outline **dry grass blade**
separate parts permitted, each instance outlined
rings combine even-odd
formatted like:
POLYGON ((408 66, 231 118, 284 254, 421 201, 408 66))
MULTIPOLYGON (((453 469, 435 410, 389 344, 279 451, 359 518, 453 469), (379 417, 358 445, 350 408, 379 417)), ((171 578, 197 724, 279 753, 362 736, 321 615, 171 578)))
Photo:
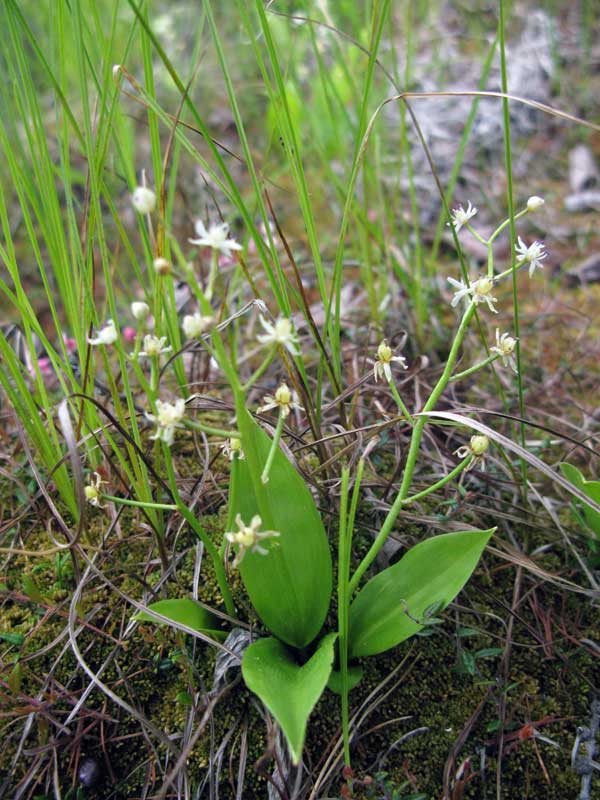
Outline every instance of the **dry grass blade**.
POLYGON ((600 514, 600 505, 578 488, 565 479, 562 475, 554 471, 540 459, 515 442, 484 424, 469 417, 453 412, 433 411, 419 413, 414 416, 426 416, 432 419, 437 418, 447 420, 466 427, 471 428, 486 436, 504 448, 513 452, 518 456, 526 461, 544 475, 581 501, 587 504, 600 514))

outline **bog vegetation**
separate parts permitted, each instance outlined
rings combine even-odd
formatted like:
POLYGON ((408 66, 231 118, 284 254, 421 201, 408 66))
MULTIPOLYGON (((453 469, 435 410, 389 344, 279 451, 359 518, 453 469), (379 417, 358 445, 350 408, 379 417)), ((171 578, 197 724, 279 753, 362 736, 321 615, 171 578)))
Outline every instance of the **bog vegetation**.
POLYGON ((164 797, 398 798, 591 797, 600 783, 593 747, 600 720, 595 631, 599 584, 600 487, 597 471, 597 294, 589 259, 584 286, 564 286, 559 265, 588 255, 596 245, 597 174, 592 3, 562 18, 558 10, 533 12, 520 30, 517 7, 502 2, 484 15, 447 3, 254 2, 154 4, 132 1, 6 2, 2 5, 1 260, 0 382, 3 414, 0 652, 3 742, 0 794, 19 798, 164 797), (570 208, 578 217, 565 219, 565 174, 554 140, 572 151, 570 208))

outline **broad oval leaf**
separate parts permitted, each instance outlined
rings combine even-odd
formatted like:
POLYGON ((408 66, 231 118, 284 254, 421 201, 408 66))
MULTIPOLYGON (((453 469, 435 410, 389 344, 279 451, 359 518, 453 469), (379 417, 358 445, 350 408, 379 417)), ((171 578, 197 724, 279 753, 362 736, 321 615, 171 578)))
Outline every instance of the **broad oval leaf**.
POLYGON ((338 634, 332 633, 323 638, 313 656, 302 667, 297 663, 291 651, 280 641, 272 637, 259 640, 246 649, 242 661, 242 674, 247 687, 259 697, 278 722, 286 738, 294 764, 299 765, 309 716, 325 688, 331 672, 334 656, 334 643, 338 634))
POLYGON ((419 621, 430 606, 441 603, 441 607, 446 607, 458 594, 472 574, 483 551, 495 528, 484 531, 468 531, 439 535, 424 541, 411 548, 398 563, 386 569, 370 580, 360 592, 350 607, 349 618, 349 653, 351 657, 373 655, 392 648, 424 627, 419 621))
MULTIPOLYGON (((590 481, 586 480, 578 468, 566 462, 561 462, 560 467, 563 475, 572 483, 580 489, 594 501, 600 505, 600 481, 590 481)), ((586 521, 596 538, 600 537, 600 513, 587 504, 583 503, 583 510, 586 521)))
MULTIPOLYGON (((182 624, 194 630, 199 631, 219 641, 223 641, 227 633, 218 629, 219 619, 190 598, 175 598, 161 600, 147 605, 148 611, 154 612, 166 617, 172 622, 182 624)), ((149 613, 140 611, 134 615, 134 619, 141 621, 147 621, 156 624, 162 623, 149 613)))
POLYGON ((240 573, 252 603, 260 618, 273 634, 288 644, 300 648, 309 644, 319 633, 328 611, 332 586, 332 568, 330 551, 324 527, 312 496, 306 484, 280 449, 275 454, 268 483, 257 485, 271 447, 271 440, 246 412, 238 418, 246 458, 237 462, 231 496, 231 520, 238 513, 247 525, 257 513, 262 519, 261 530, 277 530, 281 536, 260 541, 269 552, 265 555, 246 551, 239 568, 240 573))
MULTIPOLYGON (((358 685, 362 679, 364 671, 362 665, 353 665, 348 668, 348 691, 350 691, 358 685)), ((332 670, 327 683, 327 688, 335 694, 342 695, 342 678, 341 671, 332 670)))

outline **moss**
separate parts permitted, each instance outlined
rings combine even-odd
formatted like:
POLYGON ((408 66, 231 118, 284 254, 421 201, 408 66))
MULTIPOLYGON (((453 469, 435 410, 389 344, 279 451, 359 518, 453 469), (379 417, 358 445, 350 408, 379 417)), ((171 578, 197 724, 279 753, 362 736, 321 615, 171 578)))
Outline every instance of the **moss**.
MULTIPOLYGON (((531 606, 524 606, 515 625, 508 689, 496 684, 500 658, 477 659, 475 676, 459 671, 459 643, 448 622, 434 637, 416 639, 380 656, 363 660, 364 679, 351 695, 351 705, 356 708, 410 651, 402 683, 363 723, 353 754, 353 766, 360 781, 383 769, 398 787, 410 777, 411 785, 431 798, 441 795, 444 765, 459 735, 492 684, 492 691, 457 760, 470 756, 477 772, 484 751, 487 786, 495 782, 495 723, 501 691, 507 698, 506 750, 502 766, 502 780, 513 796, 539 795, 552 800, 577 795, 579 780, 568 763, 577 725, 586 723, 589 713, 589 677, 595 665, 585 648, 557 640, 545 653, 531 633, 540 629, 539 612, 551 612, 557 620, 562 617, 575 641, 593 635, 591 612, 575 596, 537 591, 538 617, 531 606), (537 722, 540 733, 559 743, 560 749, 536 742, 552 784, 548 785, 532 741, 514 735, 529 721, 537 722), (383 758, 392 743, 404 735, 402 743, 383 758)), ((144 624, 119 648, 101 678, 168 734, 177 737, 184 729, 188 707, 179 701, 180 693, 211 687, 216 652, 200 643, 195 646, 169 628, 144 624)), ((20 698, 36 697, 46 674, 53 676, 42 699, 59 719, 71 710, 72 703, 61 687, 76 697, 88 684, 69 648, 57 662, 58 646, 44 653, 42 649, 63 632, 69 589, 57 588, 53 564, 49 561, 35 572, 36 584, 60 609, 28 636, 20 650, 23 668, 20 698)), ((241 729, 249 730, 245 796, 265 797, 266 782, 253 768, 267 748, 266 729, 253 698, 240 681, 216 708, 209 724, 188 757, 188 773, 194 786, 201 782, 216 750, 233 728, 223 763, 239 754, 241 729)), ((146 780, 146 759, 165 758, 162 745, 153 752, 143 750, 140 725, 95 690, 86 700, 86 714, 108 713, 110 720, 104 723, 103 738, 119 796, 137 796, 146 780)), ((84 628, 77 638, 89 667, 98 671, 115 647, 123 624, 123 600, 103 584, 87 586, 78 609, 81 617, 95 609, 91 623, 114 639, 84 628)), ((141 599, 142 585, 136 574, 148 584, 157 583, 160 573, 146 563, 153 546, 148 535, 138 535, 131 515, 132 534, 111 543, 106 575, 125 593, 141 599)), ((487 557, 485 566, 465 590, 461 603, 473 610, 462 612, 457 624, 480 626, 479 616, 499 613, 500 603, 510 604, 513 573, 487 557)), ((311 717, 306 745, 307 762, 316 767, 339 733, 340 717, 339 698, 326 690, 311 717)), ((28 634, 40 620, 38 605, 11 595, 5 604, 1 630, 28 634)), ((195 538, 188 530, 178 538, 178 550, 186 554, 178 561, 177 580, 166 585, 169 597, 186 596, 194 574, 195 538)), ((460 647, 472 652, 496 646, 505 629, 487 615, 484 635, 460 640, 460 647)), ((205 558, 199 595, 208 605, 218 605, 220 599, 209 560, 205 558)), ((91 756, 104 764, 99 727, 93 725, 79 745, 82 756, 91 756)), ((241 618, 260 627, 236 573, 230 580, 241 618)), ((73 747, 67 742, 58 752, 65 791, 73 781, 73 747)), ((32 567, 27 559, 15 557, 6 580, 11 591, 20 593, 22 570, 32 567)), ((201 519, 206 531, 218 543, 227 520, 222 513, 201 519)), ((371 544, 372 534, 360 530, 355 537, 353 557, 356 564, 371 544)), ((17 725, 7 728, 3 777, 15 751, 17 725)), ((484 781, 479 773, 466 788, 465 798, 481 798, 484 781)), ((53 732, 41 724, 26 745, 44 745, 53 732)), ((100 799, 116 791, 109 778, 88 796, 100 799)), ((222 768, 220 797, 231 798, 227 768, 222 768)), ((402 531, 403 542, 419 538, 423 533, 417 524, 402 531)), ((48 547, 47 536, 41 532, 27 543, 31 549, 48 547)), ((554 554, 546 555, 543 567, 559 569, 563 566, 554 554)), ((333 601, 325 628, 336 629, 336 608, 333 601)), ((14 778, 15 784, 29 766, 24 760, 14 778)), ((357 786, 354 797, 368 796, 357 786)), ((203 712, 196 710, 196 725, 203 712)))

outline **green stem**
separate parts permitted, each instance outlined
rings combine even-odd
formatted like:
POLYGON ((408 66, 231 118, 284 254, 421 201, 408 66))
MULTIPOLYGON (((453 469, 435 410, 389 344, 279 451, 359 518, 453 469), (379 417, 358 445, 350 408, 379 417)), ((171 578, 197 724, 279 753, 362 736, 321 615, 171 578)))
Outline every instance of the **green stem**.
POLYGON ((346 466, 342 469, 339 532, 338 597, 338 642, 341 678, 341 707, 344 761, 345 766, 350 766, 349 707, 348 650, 349 601, 348 585, 349 575, 349 562, 351 537, 347 525, 348 521, 347 510, 349 487, 349 470, 346 466))
POLYGON ((220 436, 227 438, 240 438, 241 434, 235 430, 226 430, 205 425, 194 420, 184 419, 183 421, 186 427, 198 430, 211 435, 220 436))
MULTIPOLYGON (((371 547, 358 566, 350 582, 350 595, 355 591, 362 577, 375 558, 391 532, 408 494, 417 458, 424 427, 427 420, 427 416, 419 416, 413 428, 410 445, 401 485, 396 498, 385 519, 381 529, 371 547)), ((445 368, 422 411, 429 412, 434 408, 449 381, 463 339, 470 321, 476 310, 475 304, 471 303, 464 314, 451 348, 445 368)))
POLYGON ((472 460, 473 456, 469 454, 466 458, 462 461, 449 473, 441 479, 431 486, 414 495, 406 498, 403 502, 403 506, 405 506, 421 499, 441 488, 455 477, 459 475, 463 470, 467 469, 472 460))
POLYGON ((279 446, 279 443, 283 429, 285 417, 282 410, 280 412, 270 449, 261 477, 261 483, 266 484, 269 479, 269 474, 274 458, 279 446))
POLYGON ((466 223, 464 227, 470 232, 472 236, 478 240, 481 243, 487 247, 488 241, 483 238, 474 228, 470 223, 466 223))
POLYGON ((394 381, 392 377, 388 382, 393 396, 400 411, 408 423, 411 426, 415 423, 407 408, 401 398, 394 381))
MULTIPOLYGON (((510 226, 511 221, 510 217, 502 223, 492 234, 488 240, 488 243, 491 244, 497 237, 506 227, 510 226)), ((529 213, 528 209, 524 209, 513 216, 514 222, 529 213)))
POLYGON ((278 351, 277 346, 274 346, 260 366, 255 371, 250 378, 242 387, 243 392, 247 392, 264 373, 273 361, 278 351))
POLYGON ((225 603, 227 613, 231 616, 235 616, 235 607, 231 593, 227 583, 227 579, 224 565, 219 555, 219 551, 195 516, 183 501, 179 493, 171 455, 169 448, 165 445, 163 449, 165 456, 165 464, 167 469, 170 488, 178 510, 188 523, 197 536, 202 542, 212 560, 215 571, 215 576, 225 603))
POLYGON ((104 494, 100 496, 106 500, 123 505, 145 508, 149 508, 165 510, 179 510, 177 505, 132 500, 104 494))
MULTIPOLYGON (((239 463, 240 459, 236 452, 234 453, 230 463, 229 495, 228 498, 228 513, 225 532, 233 531, 234 518, 237 507, 237 490, 239 479, 239 463)), ((224 538, 222 543, 219 548, 220 560, 224 559, 226 548, 226 539, 224 538)))
POLYGON ((449 382, 453 382, 462 379, 475 372, 483 368, 501 356, 498 354, 491 355, 483 361, 463 371, 452 376, 449 380, 449 382))
POLYGON ((211 264, 210 268, 207 288, 205 294, 206 299, 209 301, 212 299, 217 272, 219 252, 216 248, 212 250, 211 264))

